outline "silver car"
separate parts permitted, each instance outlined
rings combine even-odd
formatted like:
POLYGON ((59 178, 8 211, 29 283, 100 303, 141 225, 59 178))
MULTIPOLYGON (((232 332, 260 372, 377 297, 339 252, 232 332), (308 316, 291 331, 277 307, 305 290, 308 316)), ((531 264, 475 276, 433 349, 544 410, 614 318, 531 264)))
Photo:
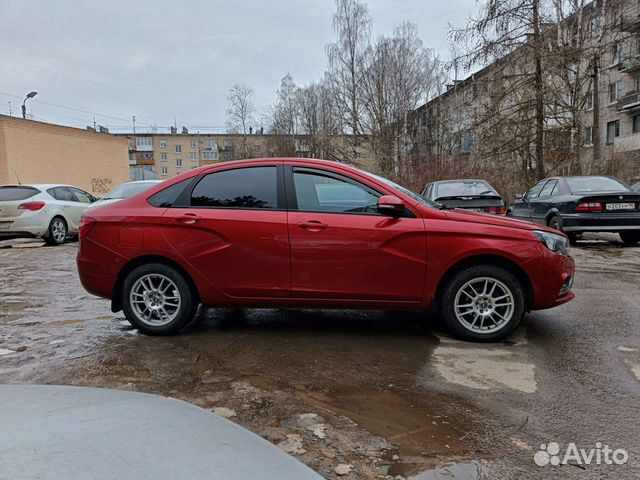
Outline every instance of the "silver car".
POLYGON ((91 204, 89 208, 100 206, 116 202, 123 199, 131 197, 157 184, 162 182, 162 180, 142 180, 140 181, 132 181, 120 184, 94 203, 91 204))
POLYGON ((53 184, 35 184, 33 185, 10 185, 0 186, 0 240, 25 237, 43 238, 48 245, 58 245, 64 243, 68 236, 77 235, 80 218, 84 210, 97 199, 93 195, 81 189, 67 185, 53 184))

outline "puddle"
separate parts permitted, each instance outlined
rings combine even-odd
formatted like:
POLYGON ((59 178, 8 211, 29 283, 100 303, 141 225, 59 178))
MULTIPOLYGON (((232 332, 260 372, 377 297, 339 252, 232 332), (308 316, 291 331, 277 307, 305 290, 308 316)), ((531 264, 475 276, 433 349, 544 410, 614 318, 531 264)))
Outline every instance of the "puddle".
POLYGON ((410 394, 402 395, 390 392, 378 391, 373 388, 332 392, 328 394, 310 393, 305 395, 305 400, 348 418, 364 429, 386 440, 397 448, 397 454, 381 463, 381 473, 388 475, 411 475, 435 466, 439 457, 453 458, 469 453, 474 447, 464 439, 470 426, 464 423, 460 416, 452 417, 446 416, 436 407, 432 410, 427 408, 424 401, 410 394))
POLYGON ((408 480, 442 480, 446 479, 465 480, 479 480, 492 478, 491 470, 486 462, 482 461, 471 461, 473 462, 462 463, 441 467, 423 472, 418 475, 409 477, 408 480))

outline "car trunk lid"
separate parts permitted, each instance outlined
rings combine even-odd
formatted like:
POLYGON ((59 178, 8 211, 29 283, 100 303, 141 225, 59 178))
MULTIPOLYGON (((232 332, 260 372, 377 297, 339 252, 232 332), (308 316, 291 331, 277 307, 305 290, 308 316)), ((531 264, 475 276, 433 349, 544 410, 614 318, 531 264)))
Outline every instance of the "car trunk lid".
POLYGON ((14 186, 9 185, 0 187, 0 221, 20 216, 25 210, 19 209, 18 207, 23 204, 32 201, 35 196, 42 192, 35 187, 18 185, 14 186))
POLYGON ((611 213, 634 212, 640 211, 640 194, 633 192, 593 192, 587 193, 573 192, 577 198, 576 203, 576 212, 596 212, 611 213))

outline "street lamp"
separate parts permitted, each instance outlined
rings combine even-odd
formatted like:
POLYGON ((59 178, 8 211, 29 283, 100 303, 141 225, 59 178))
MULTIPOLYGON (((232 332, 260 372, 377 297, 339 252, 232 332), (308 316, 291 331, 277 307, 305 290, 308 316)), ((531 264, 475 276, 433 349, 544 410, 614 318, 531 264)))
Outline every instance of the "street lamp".
POLYGON ((27 100, 36 96, 38 92, 34 91, 31 91, 31 92, 27 94, 22 104, 22 115, 23 119, 26 119, 26 108, 25 103, 27 100))

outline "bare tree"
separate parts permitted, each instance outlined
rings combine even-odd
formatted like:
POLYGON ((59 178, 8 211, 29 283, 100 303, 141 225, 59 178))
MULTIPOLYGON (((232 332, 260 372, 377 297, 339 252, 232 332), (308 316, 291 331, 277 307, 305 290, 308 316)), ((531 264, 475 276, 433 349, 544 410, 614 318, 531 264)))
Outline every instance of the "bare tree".
POLYGON ((246 84, 235 84, 228 90, 227 97, 228 107, 226 113, 226 127, 228 133, 241 133, 246 137, 250 125, 254 120, 255 109, 252 100, 254 90, 246 84))

